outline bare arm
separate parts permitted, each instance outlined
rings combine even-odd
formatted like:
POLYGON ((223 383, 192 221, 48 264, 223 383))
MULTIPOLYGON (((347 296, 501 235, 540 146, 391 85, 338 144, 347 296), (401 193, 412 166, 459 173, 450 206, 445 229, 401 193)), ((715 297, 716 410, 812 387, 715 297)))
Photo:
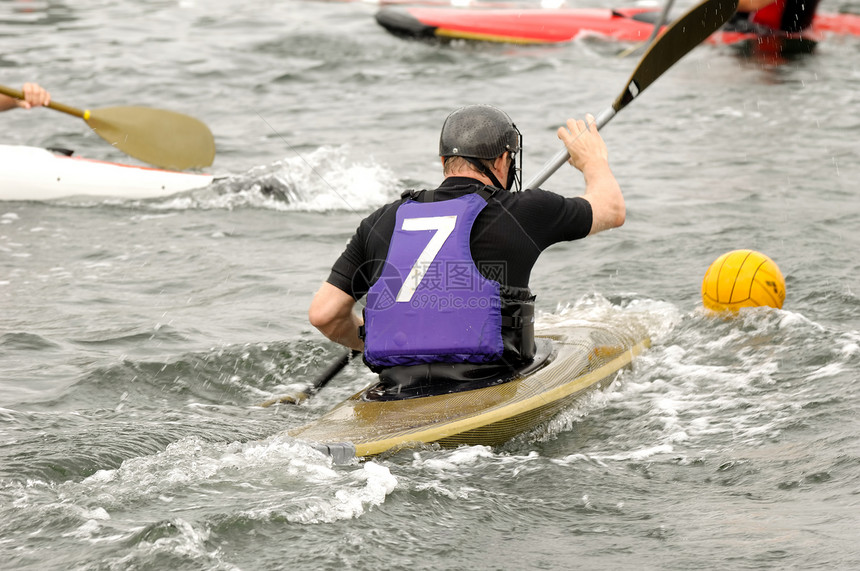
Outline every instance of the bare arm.
POLYGON ((742 12, 753 12, 771 4, 777 0, 739 0, 738 5, 737 11, 742 12))
POLYGON ((1 94, 0 95, 0 111, 4 111, 12 108, 17 107, 17 100, 11 97, 1 94))
POLYGON ((558 136, 564 143, 570 154, 570 164, 582 172, 586 183, 586 189, 583 197, 591 204, 593 217, 590 235, 623 225, 626 217, 626 210, 623 196, 619 184, 610 170, 606 145, 598 131, 593 116, 587 114, 586 121, 569 119, 566 127, 559 127, 558 136))
POLYGON ((333 341, 355 350, 363 350, 364 344, 358 335, 358 327, 363 324, 362 318, 353 311, 355 304, 353 297, 328 282, 324 282, 313 298, 309 311, 309 322, 328 338, 333 341))
POLYGON ((4 95, 0 95, 0 111, 3 111, 14 108, 19 107, 27 109, 34 107, 46 105, 50 103, 50 96, 49 92, 37 84, 33 83, 24 83, 22 90, 25 97, 23 100, 14 98, 4 95))

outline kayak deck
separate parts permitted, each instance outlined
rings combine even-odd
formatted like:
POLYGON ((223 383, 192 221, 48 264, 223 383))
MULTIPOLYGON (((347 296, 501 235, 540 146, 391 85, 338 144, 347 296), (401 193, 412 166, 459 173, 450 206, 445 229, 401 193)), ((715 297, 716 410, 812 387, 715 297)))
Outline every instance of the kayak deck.
POLYGON ((315 421, 287 432, 290 436, 311 443, 340 462, 356 457, 367 457, 404 448, 436 443, 444 447, 455 447, 459 445, 499 445, 540 425, 587 392, 608 386, 618 371, 631 363, 633 358, 649 346, 650 342, 644 329, 632 326, 623 330, 595 324, 545 331, 538 339, 552 344, 552 352, 544 367, 504 383, 473 390, 404 400, 372 401, 365 398, 365 392, 376 384, 352 396, 315 421))

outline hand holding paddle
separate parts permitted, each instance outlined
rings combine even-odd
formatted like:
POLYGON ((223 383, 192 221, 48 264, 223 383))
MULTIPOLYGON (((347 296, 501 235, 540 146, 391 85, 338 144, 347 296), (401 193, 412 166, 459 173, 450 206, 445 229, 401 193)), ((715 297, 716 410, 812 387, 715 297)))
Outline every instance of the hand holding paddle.
POLYGON ((39 85, 35 83, 24 83, 22 89, 22 96, 20 99, 0 94, 0 112, 18 107, 28 109, 35 107, 48 105, 50 101, 50 96, 49 92, 39 85))
POLYGON ((260 407, 268 407, 274 404, 299 404, 314 394, 323 387, 347 365, 351 359, 362 353, 356 350, 351 350, 344 353, 326 369, 310 384, 300 392, 293 394, 274 398, 261 403, 260 407))
MULTIPOLYGON (((94 110, 82 110, 52 101, 46 107, 81 118, 101 137, 126 154, 160 168, 176 170, 207 167, 213 163, 215 152, 214 138, 208 127, 197 119, 175 112, 145 107, 112 107, 94 110)), ((0 85, 0 93, 16 99, 24 100, 26 96, 22 92, 0 85)))
MULTIPOLYGON (((639 62, 624 89, 611 106, 598 115, 596 122, 598 130, 606 125, 612 117, 632 101, 675 63, 727 22, 736 11, 738 0, 704 0, 670 25, 656 40, 652 42, 639 62)), ((543 166, 539 173, 532 178, 523 188, 528 189, 538 188, 544 182, 571 157, 565 148, 543 166)))

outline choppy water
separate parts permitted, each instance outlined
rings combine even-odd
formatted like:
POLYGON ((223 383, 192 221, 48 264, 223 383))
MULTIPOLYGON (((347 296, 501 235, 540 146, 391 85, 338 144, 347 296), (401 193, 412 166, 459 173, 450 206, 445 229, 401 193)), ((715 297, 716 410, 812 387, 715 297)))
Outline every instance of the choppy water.
MULTIPOLYGON (((344 3, 115 0, 80 3, 4 1, 0 21, 2 84, 16 86, 33 79, 51 88, 55 100, 81 107, 142 104, 193 114, 213 128, 219 149, 213 172, 230 177, 219 187, 146 202, 68 200, 48 204, 0 202, 0 569, 374 569, 857 568, 860 564, 860 393, 860 261, 860 39, 829 38, 814 55, 778 65, 742 58, 726 47, 699 47, 613 120, 604 133, 629 205, 624 228, 548 250, 532 276, 543 323, 632 312, 645 316, 655 344, 608 391, 591 397, 544 428, 497 449, 424 450, 338 467, 282 431, 314 418, 368 382, 370 375, 353 364, 305 406, 262 409, 258 403, 315 374, 339 351, 306 324, 306 305, 361 217, 408 186, 433 185, 441 176, 434 152, 442 119, 453 107, 477 101, 500 105, 512 115, 526 138, 525 179, 558 150, 554 130, 569 115, 600 111, 616 97, 636 62, 618 57, 619 45, 589 39, 549 48, 404 43, 376 27, 373 5, 344 3), (699 285, 706 268, 721 253, 738 248, 759 249, 775 259, 788 280, 785 309, 749 311, 734 321, 715 320, 700 312, 699 285)), ((96 159, 126 160, 76 119, 47 110, 0 114, 4 143, 64 146, 96 159)), ((573 195, 581 191, 580 178, 567 167, 544 186, 573 195)), ((824 0, 821 10, 846 8, 824 0)))

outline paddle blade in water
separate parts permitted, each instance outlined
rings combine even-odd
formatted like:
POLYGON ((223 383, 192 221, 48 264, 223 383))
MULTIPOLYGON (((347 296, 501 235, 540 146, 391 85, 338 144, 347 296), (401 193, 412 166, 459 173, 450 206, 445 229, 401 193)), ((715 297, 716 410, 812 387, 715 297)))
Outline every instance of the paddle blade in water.
POLYGON ((101 137, 125 153, 142 161, 164 169, 181 170, 206 167, 212 164, 215 154, 215 145, 212 133, 205 124, 194 118, 175 112, 145 107, 110 107, 90 111, 89 117, 85 117, 87 124, 101 137))

